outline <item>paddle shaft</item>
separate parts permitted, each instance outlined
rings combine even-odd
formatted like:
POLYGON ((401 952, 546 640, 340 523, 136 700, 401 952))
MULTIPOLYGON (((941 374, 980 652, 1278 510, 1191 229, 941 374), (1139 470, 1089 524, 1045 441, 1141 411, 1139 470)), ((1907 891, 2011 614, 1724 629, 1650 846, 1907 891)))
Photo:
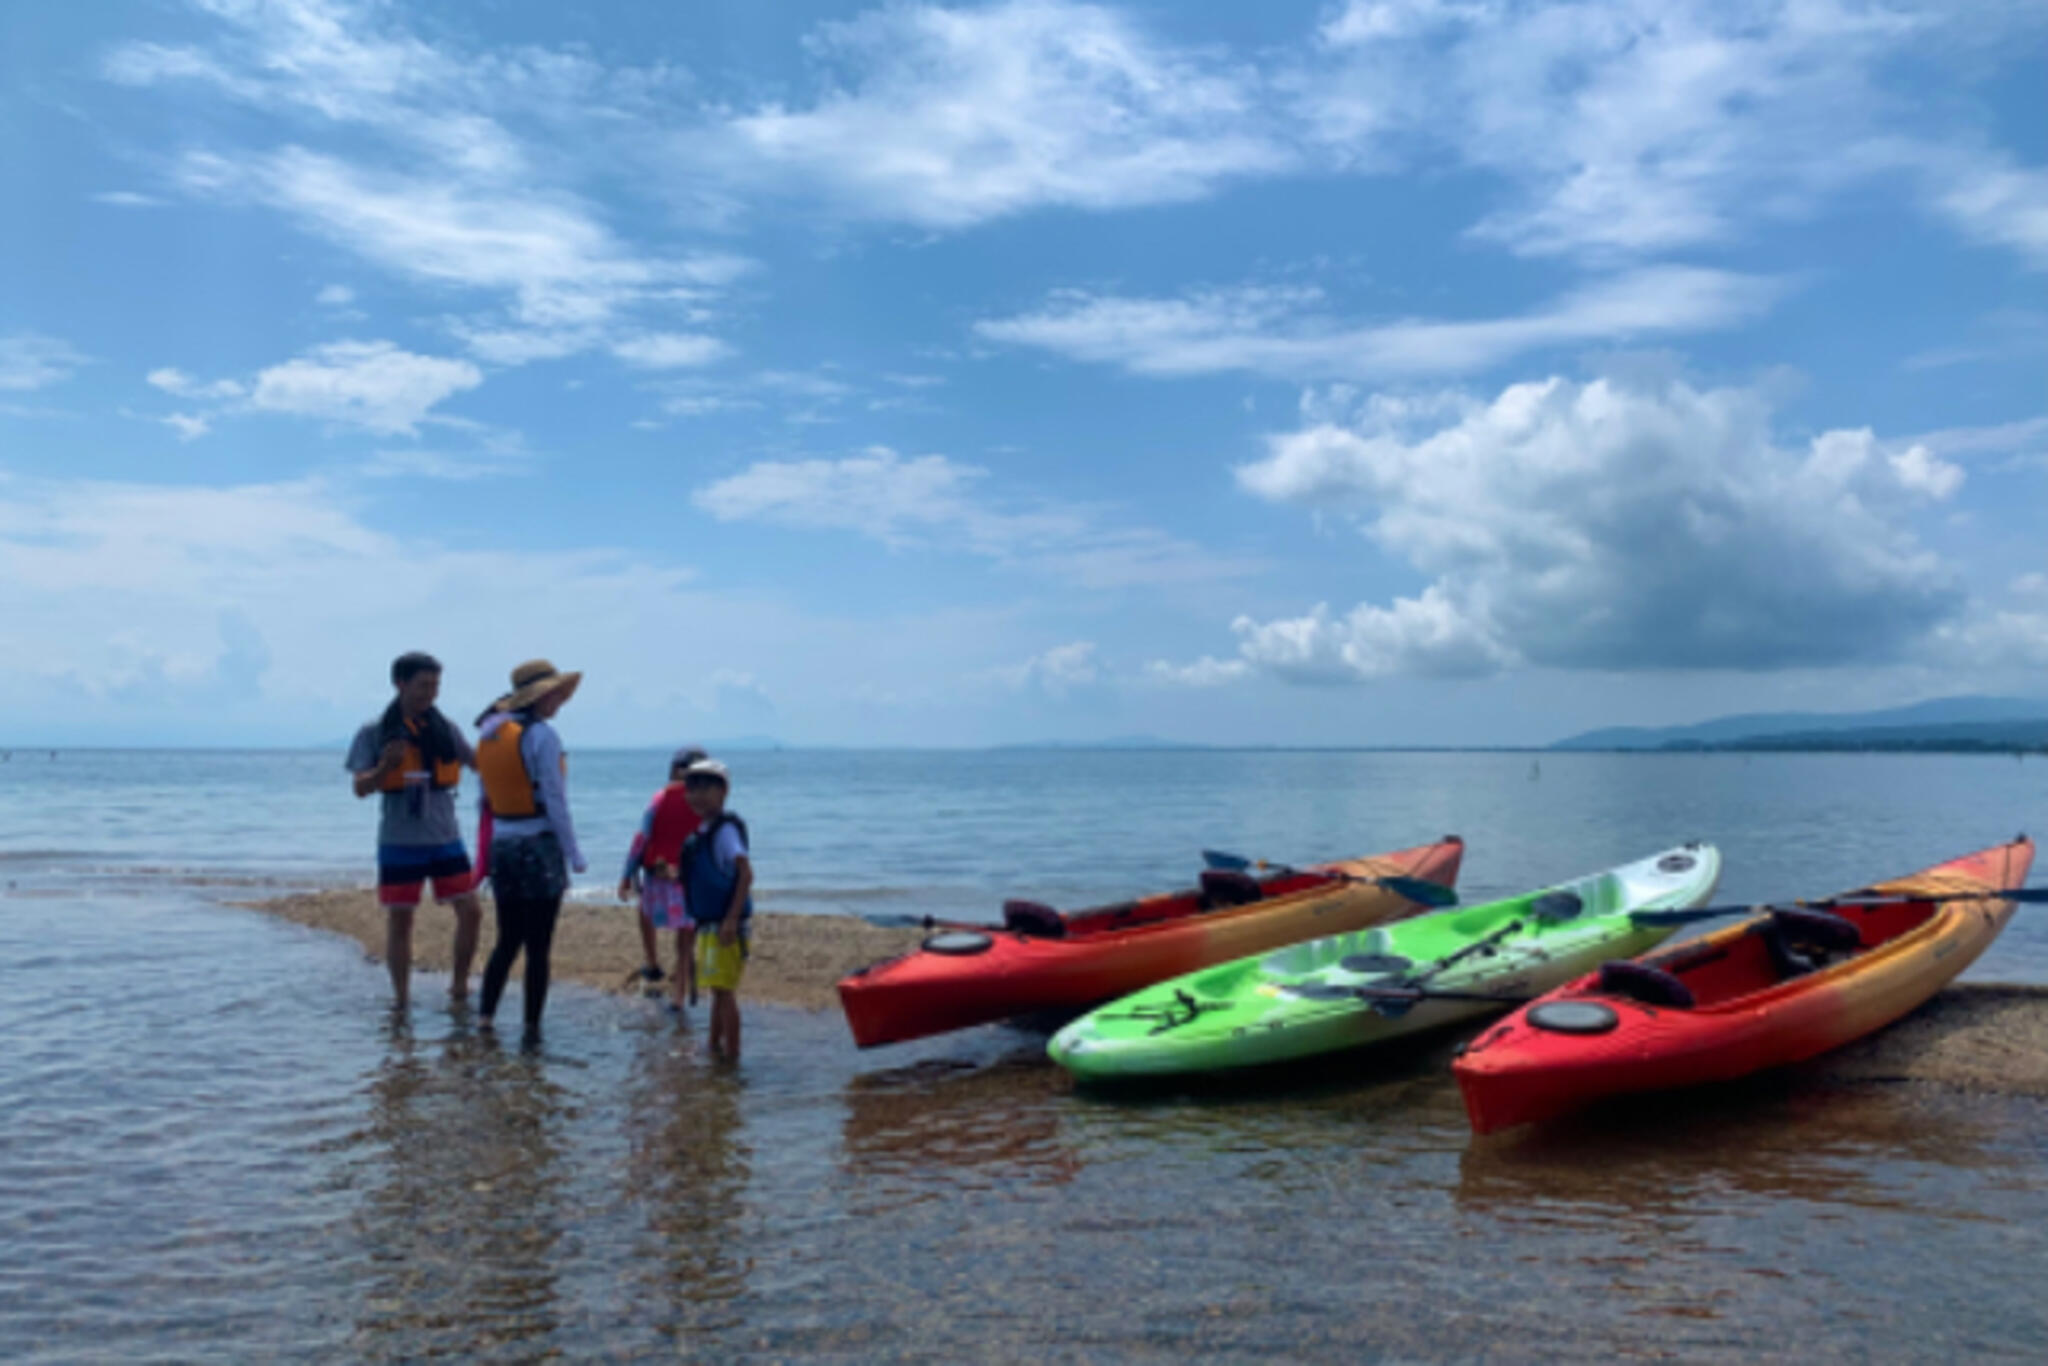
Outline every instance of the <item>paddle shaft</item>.
POLYGON ((1202 850, 1201 857, 1210 868, 1220 871, 1247 871, 1255 869, 1277 876, 1303 875, 1324 876, 1347 882, 1385 887, 1405 899, 1430 908, 1445 908, 1458 904, 1455 890, 1428 880, 1397 875, 1379 876, 1350 874, 1332 869, 1300 869, 1293 866, 1214 850, 1202 850))
POLYGON ((1355 989, 1357 996, 1371 1003, 1410 1004, 1428 1000, 1443 1000, 1510 1005, 1527 1004, 1539 998, 1528 994, 1498 994, 1427 989, 1406 990, 1398 988, 1381 988, 1361 987, 1355 989))
POLYGON ((1714 906, 1682 910, 1634 912, 1631 917, 1640 925, 1671 925, 1738 915, 1756 914, 1779 909, 1827 910, 1838 907, 1875 906, 1919 902, 1939 904, 1964 901, 2007 900, 2022 904, 2048 904, 2048 887, 2023 888, 1923 895, 1908 893, 1870 893, 1788 902, 1714 906))

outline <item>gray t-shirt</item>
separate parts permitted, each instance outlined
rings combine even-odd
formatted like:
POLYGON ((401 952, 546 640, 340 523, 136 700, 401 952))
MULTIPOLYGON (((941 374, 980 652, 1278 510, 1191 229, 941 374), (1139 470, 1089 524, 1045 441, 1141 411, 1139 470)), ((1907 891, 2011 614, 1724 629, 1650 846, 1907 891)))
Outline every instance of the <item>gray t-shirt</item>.
MULTIPOLYGON (((462 839, 455 808, 455 788, 435 789, 428 773, 407 773, 403 790, 381 792, 381 813, 378 832, 378 844, 416 847, 444 845, 462 839)), ((361 774, 377 767, 382 751, 380 717, 361 727, 353 741, 344 765, 351 774, 361 774)), ((458 727, 453 730, 458 751, 465 765, 474 765, 473 749, 458 727)))

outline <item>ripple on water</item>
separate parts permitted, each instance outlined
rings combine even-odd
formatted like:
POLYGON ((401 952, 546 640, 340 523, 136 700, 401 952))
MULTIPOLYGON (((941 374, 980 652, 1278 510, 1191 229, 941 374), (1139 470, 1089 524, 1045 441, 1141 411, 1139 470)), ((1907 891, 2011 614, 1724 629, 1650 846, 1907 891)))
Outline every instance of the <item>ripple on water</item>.
POLYGON ((1620 1106, 1542 1131, 1471 1145, 1439 1043, 1409 1056, 1341 1059, 1292 1075, 1123 1096, 1080 1093, 1043 1058, 1043 1035, 999 1027, 863 1055, 834 1018, 749 1007, 747 1064, 728 1073, 647 1003, 561 990, 538 1058, 492 1044, 462 1014, 420 1005, 405 1028, 386 1023, 382 974, 351 946, 202 907, 103 905, 54 927, 0 914, 0 1035, 20 1044, 0 1053, 0 1288, 0 1333, 25 1358, 293 1356, 351 1359, 716 1356, 737 1351, 936 1357, 1466 1357, 1659 1352, 1726 1360, 1782 1350, 1790 1330, 1810 1356, 2026 1355, 2048 1325, 2035 1285, 2048 1221, 2041 1103, 1792 1076, 1688 1099, 1620 1106))

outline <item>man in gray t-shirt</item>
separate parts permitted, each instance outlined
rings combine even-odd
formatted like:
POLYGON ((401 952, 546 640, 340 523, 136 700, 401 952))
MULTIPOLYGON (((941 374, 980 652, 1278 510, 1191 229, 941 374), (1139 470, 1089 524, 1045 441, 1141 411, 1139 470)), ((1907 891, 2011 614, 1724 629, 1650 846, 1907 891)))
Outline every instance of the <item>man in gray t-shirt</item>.
POLYGON ((414 913, 430 880, 437 900, 450 906, 456 917, 450 995, 454 1000, 466 1000, 468 975, 476 948, 481 916, 475 889, 480 880, 463 844, 454 806, 462 768, 476 765, 470 742, 435 707, 442 668, 432 656, 413 651, 396 659, 390 675, 398 694, 380 718, 364 725, 355 736, 345 762, 358 798, 381 794, 378 839, 378 896, 387 913, 386 958, 398 1009, 408 1005, 414 913))

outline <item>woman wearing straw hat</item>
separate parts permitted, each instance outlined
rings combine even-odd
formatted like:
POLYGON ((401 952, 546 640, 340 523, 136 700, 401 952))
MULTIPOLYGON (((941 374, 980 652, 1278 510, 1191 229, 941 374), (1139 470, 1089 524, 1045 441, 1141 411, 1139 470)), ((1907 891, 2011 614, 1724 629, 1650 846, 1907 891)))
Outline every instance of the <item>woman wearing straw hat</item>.
POLYGON ((481 716, 477 763, 493 825, 490 848, 490 873, 497 913, 498 939, 484 970, 480 1008, 483 1025, 490 1026, 514 959, 525 951, 523 1044, 536 1046, 548 986, 550 944, 571 870, 581 874, 587 867, 577 842, 566 793, 565 762, 561 742, 549 720, 578 688, 582 674, 560 672, 544 659, 523 663, 511 672, 512 689, 481 716))

